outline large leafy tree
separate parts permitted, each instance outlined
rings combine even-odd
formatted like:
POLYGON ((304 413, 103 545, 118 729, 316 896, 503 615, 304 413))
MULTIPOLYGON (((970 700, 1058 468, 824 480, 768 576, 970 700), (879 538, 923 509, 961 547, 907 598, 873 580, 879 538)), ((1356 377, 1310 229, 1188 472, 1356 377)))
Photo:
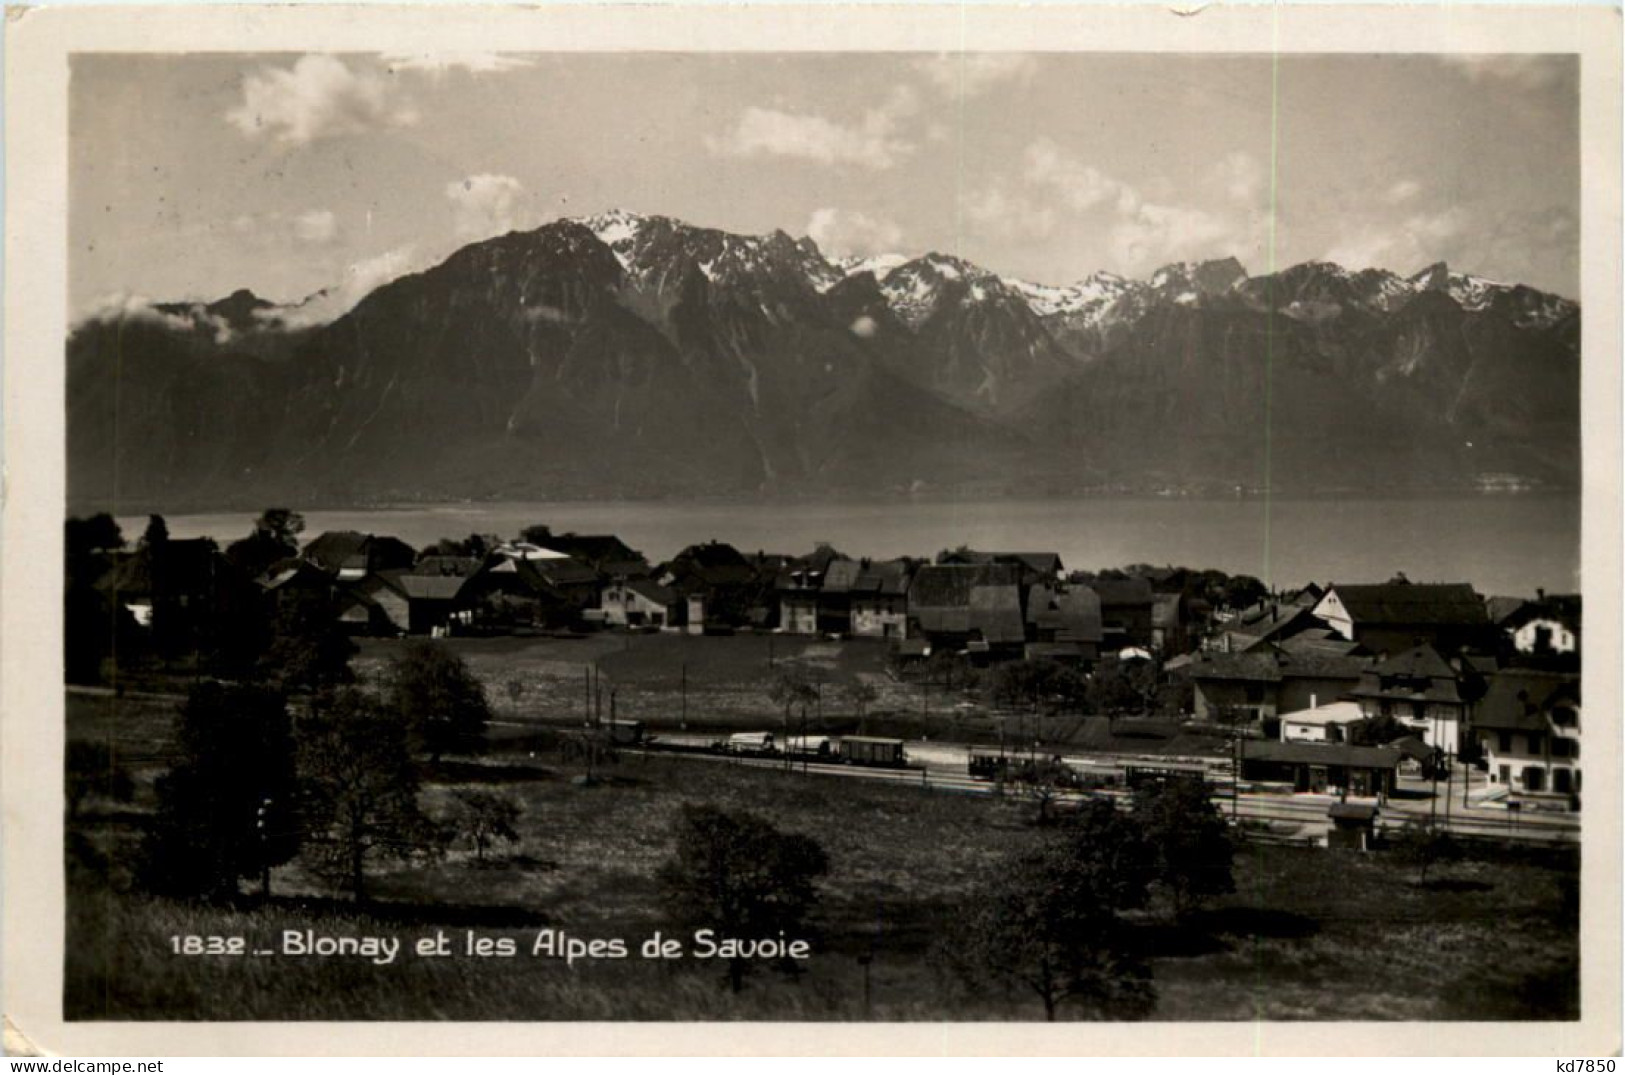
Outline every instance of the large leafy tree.
POLYGON ((402 716, 361 691, 345 688, 325 694, 314 701, 311 715, 302 722, 299 740, 302 806, 308 821, 307 847, 318 871, 348 887, 358 904, 366 899, 366 872, 370 864, 380 860, 403 859, 431 850, 438 844, 438 831, 418 805, 419 778, 410 751, 408 726, 402 716))
MULTIPOLYGON (((691 927, 713 929, 718 936, 745 938, 776 937, 781 930, 792 939, 804 936, 807 919, 817 900, 817 879, 828 872, 828 858, 819 843, 806 835, 781 832, 765 820, 752 814, 728 812, 710 805, 685 806, 677 829, 675 853, 658 874, 678 916, 691 927)), ((727 981, 735 993, 742 988, 748 962, 737 958, 728 960, 727 981)))
POLYGON ((478 746, 492 714, 483 685, 459 656, 441 643, 421 638, 407 643, 391 663, 388 673, 388 704, 407 721, 417 745, 437 761, 443 753, 478 746))
POLYGON ((296 765, 291 722, 282 694, 259 686, 230 686, 210 681, 194 686, 179 714, 176 764, 157 783, 158 807, 144 845, 141 872, 147 888, 164 894, 215 899, 236 896, 242 878, 264 878, 266 870, 291 858, 301 842, 296 806, 296 765))
POLYGON ((296 592, 279 603, 270 625, 270 643, 261 658, 262 673, 292 691, 316 691, 353 681, 348 662, 356 651, 355 645, 338 624, 331 601, 319 594, 296 592))
POLYGON ((299 537, 305 526, 303 516, 287 508, 270 508, 262 512, 248 535, 228 546, 225 555, 233 565, 251 578, 262 574, 278 561, 298 555, 299 537))
POLYGON ((1136 826, 1107 803, 1089 803, 1067 829, 1056 831, 1037 847, 1012 855, 980 891, 946 951, 949 964, 971 984, 997 983, 1029 990, 1041 1000, 1047 1020, 1054 1021, 1063 1003, 1069 1003, 1085 1018, 1131 1019, 1148 1017, 1156 1003, 1149 967, 1126 945, 1120 912, 1143 905, 1146 898, 1150 856, 1136 826))
POLYGON ((1233 845, 1227 824, 1200 780, 1172 780, 1142 785, 1134 796, 1134 818, 1142 827, 1156 857, 1156 878, 1169 894, 1177 916, 1183 917, 1204 899, 1233 891, 1233 845))

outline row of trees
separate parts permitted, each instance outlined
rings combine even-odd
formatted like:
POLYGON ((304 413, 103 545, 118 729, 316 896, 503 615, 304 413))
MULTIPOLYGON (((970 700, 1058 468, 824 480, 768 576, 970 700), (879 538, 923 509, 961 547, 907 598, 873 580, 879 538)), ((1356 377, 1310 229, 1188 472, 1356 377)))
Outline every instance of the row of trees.
POLYGON ((390 665, 381 694, 347 686, 328 686, 302 697, 298 720, 291 715, 288 692, 275 682, 202 683, 193 687, 178 717, 175 765, 157 782, 158 807, 144 847, 142 877, 147 888, 168 895, 214 899, 236 896, 244 879, 256 879, 268 887, 269 870, 301 854, 317 872, 364 900, 367 869, 376 861, 430 852, 456 835, 466 835, 481 856, 493 839, 508 838, 514 818, 500 804, 464 797, 454 833, 432 823, 418 807, 420 759, 479 747, 490 712, 482 687, 460 659, 435 642, 419 641, 407 645, 390 665))

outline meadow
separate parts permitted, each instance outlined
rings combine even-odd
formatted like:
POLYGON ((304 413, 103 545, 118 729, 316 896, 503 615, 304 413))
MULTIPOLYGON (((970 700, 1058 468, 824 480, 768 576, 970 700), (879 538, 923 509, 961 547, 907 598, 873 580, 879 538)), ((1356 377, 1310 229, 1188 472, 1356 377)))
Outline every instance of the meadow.
MULTIPOLYGON (((247 893, 236 907, 209 907, 153 898, 133 890, 130 873, 156 767, 164 764, 163 705, 145 702, 115 721, 106 699, 69 696, 70 736, 119 734, 148 743, 121 756, 139 769, 134 803, 91 801, 69 825, 67 1015, 73 1019, 934 1020, 1034 1020, 1043 1015, 1035 997, 961 985, 937 957, 978 889, 1009 854, 1043 837, 1032 802, 758 768, 702 759, 628 755, 591 785, 540 741, 426 769, 422 801, 429 813, 444 816, 456 791, 479 787, 519 804, 519 841, 478 857, 463 844, 436 858, 380 868, 369 878, 371 905, 358 909, 296 863, 274 870, 269 902, 247 893), (733 995, 714 960, 560 960, 529 955, 539 930, 635 942, 660 929, 672 934, 655 872, 668 857, 682 804, 701 802, 752 812, 822 842, 830 861, 804 973, 792 978, 764 969, 733 995), (518 955, 506 958, 402 956, 385 967, 352 958, 176 956, 169 937, 186 934, 244 936, 250 948, 267 946, 288 929, 339 935, 389 934, 411 943, 438 933, 513 939, 518 955)), ((1431 872, 1426 886, 1386 855, 1243 843, 1236 859, 1236 889, 1178 926, 1158 907, 1130 916, 1128 940, 1151 961, 1159 1000, 1154 1018, 1171 1020, 1573 1018, 1578 1014, 1577 857, 1491 849, 1431 872)))

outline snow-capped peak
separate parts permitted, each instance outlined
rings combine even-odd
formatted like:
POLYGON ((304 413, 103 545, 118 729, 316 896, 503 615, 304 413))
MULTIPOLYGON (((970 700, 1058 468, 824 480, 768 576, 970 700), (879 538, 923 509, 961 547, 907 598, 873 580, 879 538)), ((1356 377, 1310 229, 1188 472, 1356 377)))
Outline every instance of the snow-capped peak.
POLYGON ((870 272, 879 280, 883 279, 887 274, 910 260, 905 254, 885 253, 868 256, 857 256, 837 259, 834 263, 844 276, 849 277, 864 272, 870 272))

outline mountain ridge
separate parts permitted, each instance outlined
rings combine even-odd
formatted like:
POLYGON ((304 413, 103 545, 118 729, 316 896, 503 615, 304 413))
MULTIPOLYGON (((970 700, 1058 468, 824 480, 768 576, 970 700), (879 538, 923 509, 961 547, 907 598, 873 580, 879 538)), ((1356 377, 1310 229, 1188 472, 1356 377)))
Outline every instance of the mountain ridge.
POLYGON ((1578 306, 1558 296, 1432 266, 1412 276, 1311 262, 1254 278, 1235 258, 1169 264, 1141 282, 1097 272, 1060 288, 1004 276, 953 255, 828 260, 813 240, 779 231, 751 237, 618 210, 467 244, 434 266, 381 285, 331 322, 289 327, 280 307, 240 288, 219 301, 132 307, 79 322, 69 335, 69 498, 82 505, 118 499, 203 503, 274 498, 362 503, 452 497, 799 495, 955 490, 994 494, 1114 489, 1212 491, 1240 488, 1573 487, 1578 475, 1578 306), (1276 430, 1276 459, 1259 456, 1259 428, 1276 430))

